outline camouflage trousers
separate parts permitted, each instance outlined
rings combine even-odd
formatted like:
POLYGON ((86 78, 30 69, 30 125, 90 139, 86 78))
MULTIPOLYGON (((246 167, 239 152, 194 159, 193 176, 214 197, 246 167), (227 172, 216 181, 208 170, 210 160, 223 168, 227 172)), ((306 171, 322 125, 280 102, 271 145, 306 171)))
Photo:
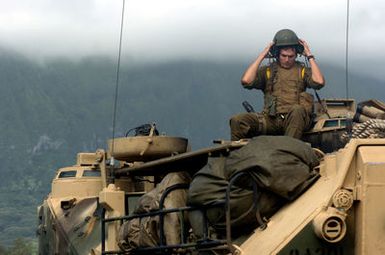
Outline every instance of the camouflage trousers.
POLYGON ((231 140, 238 140, 244 138, 251 138, 260 135, 285 135, 300 139, 302 136, 303 132, 310 128, 311 122, 311 118, 303 106, 298 105, 294 105, 288 113, 275 115, 277 116, 272 116, 262 113, 243 113, 232 116, 230 120, 231 136, 231 140))

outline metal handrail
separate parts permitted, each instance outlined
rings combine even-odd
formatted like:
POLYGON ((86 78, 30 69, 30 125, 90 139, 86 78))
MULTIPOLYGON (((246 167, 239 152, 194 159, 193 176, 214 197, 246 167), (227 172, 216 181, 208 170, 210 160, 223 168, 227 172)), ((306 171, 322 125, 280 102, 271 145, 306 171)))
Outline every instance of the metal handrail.
POLYGON ((172 191, 180 189, 188 189, 189 185, 187 184, 177 184, 167 188, 163 193, 160 199, 158 210, 140 214, 135 214, 127 216, 114 217, 106 219, 103 210, 102 219, 102 254, 124 254, 124 251, 105 251, 105 223, 119 220, 120 221, 131 220, 135 218, 139 218, 159 216, 159 239, 159 246, 155 247, 144 247, 136 249, 136 253, 155 252, 157 251, 164 252, 179 248, 200 248, 204 246, 215 247, 222 245, 229 249, 232 253, 236 250, 232 244, 231 235, 231 212, 230 199, 231 189, 237 179, 245 175, 247 175, 252 182, 253 194, 253 203, 248 211, 244 215, 248 213, 252 210, 256 212, 256 219, 262 228, 266 227, 266 223, 261 219, 257 202, 259 198, 257 183, 251 174, 247 171, 243 171, 237 173, 230 178, 228 186, 227 185, 225 200, 215 202, 214 204, 199 206, 200 207, 188 206, 178 208, 164 209, 164 203, 166 198, 172 191), (181 243, 174 245, 166 245, 164 230, 164 215, 172 213, 179 212, 183 221, 184 219, 183 212, 190 211, 197 211, 197 210, 202 212, 204 219, 204 229, 203 238, 196 243, 187 243, 186 240, 185 230, 181 228, 181 243), (226 240, 213 240, 209 238, 208 229, 208 221, 206 213, 208 209, 214 208, 224 206, 226 214, 226 240))

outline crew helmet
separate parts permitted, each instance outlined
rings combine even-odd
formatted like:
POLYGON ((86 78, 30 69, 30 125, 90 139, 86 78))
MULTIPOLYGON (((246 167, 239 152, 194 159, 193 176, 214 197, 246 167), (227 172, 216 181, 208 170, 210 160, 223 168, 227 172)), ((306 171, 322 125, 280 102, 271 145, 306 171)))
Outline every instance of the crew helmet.
POLYGON ((296 49, 297 54, 302 54, 304 49, 304 47, 299 43, 299 39, 295 33, 295 32, 289 29, 283 29, 278 31, 275 35, 273 39, 273 43, 274 43, 270 50, 271 54, 275 57, 278 57, 279 51, 281 49, 287 47, 291 47, 291 46, 296 49))

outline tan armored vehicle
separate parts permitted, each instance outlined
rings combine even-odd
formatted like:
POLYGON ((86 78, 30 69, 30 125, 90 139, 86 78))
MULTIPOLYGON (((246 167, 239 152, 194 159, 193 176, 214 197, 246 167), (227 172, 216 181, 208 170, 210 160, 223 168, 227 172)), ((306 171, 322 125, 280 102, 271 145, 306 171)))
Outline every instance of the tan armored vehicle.
MULTIPOLYGON (((282 203, 271 214, 264 214, 260 204, 262 197, 257 196, 260 184, 247 169, 229 177, 222 192, 223 196, 215 202, 199 205, 192 203, 190 199, 195 180, 206 175, 200 171, 214 162, 230 162, 251 144, 255 139, 235 142, 219 141, 212 147, 195 151, 188 151, 187 139, 157 135, 155 125, 149 126, 146 134, 109 140, 109 150, 78 154, 76 165, 59 169, 52 183, 52 191, 38 210, 38 224, 39 254, 254 254, 288 254, 292 255, 329 254, 385 254, 385 207, 382 203, 385 199, 385 139, 381 139, 384 109, 379 101, 369 101, 359 105, 357 113, 354 101, 345 99, 324 100, 315 107, 316 116, 313 129, 304 136, 306 143, 298 141, 306 153, 314 153, 319 164, 307 171, 314 174, 299 193, 282 203), (236 224, 233 218, 233 213, 246 204, 237 202, 235 194, 241 194, 246 190, 251 201, 245 208, 251 208, 252 220, 236 224), (357 122, 366 121, 351 128, 351 121, 354 115, 357 122), (215 220, 223 219, 220 227, 215 220)), ((198 191, 202 194, 213 194, 208 185, 200 185, 198 191)), ((284 165, 285 170, 291 171, 291 165, 284 165)), ((279 197, 274 193, 269 197, 279 197)))

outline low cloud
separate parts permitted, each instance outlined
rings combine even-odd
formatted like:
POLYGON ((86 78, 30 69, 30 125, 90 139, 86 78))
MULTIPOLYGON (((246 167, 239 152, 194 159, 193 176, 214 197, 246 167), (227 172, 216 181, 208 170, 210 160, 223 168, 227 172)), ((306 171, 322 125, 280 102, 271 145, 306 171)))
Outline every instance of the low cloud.
MULTIPOLYGON (((180 1, 172 0, 158 1, 154 0, 134 1, 126 0, 122 57, 134 61, 158 61, 182 58, 209 59, 215 60, 238 59, 250 62, 273 37, 276 31, 282 28, 290 28, 296 31, 299 36, 307 40, 318 59, 331 62, 343 66, 345 62, 346 14, 347 1, 309 1, 305 0, 285 1, 275 0, 262 2, 250 0, 211 0, 180 1)), ((26 0, 10 1, 0 0, 0 44, 7 48, 14 49, 32 58, 41 60, 52 57, 68 57, 77 59, 92 55, 106 55, 117 58, 122 6, 123 1, 95 0, 69 0, 65 1, 37 0, 32 1, 26 0)), ((379 32, 385 24, 385 3, 379 0, 361 1, 350 0, 350 25, 349 46, 350 58, 353 62, 357 59, 364 61, 369 60, 375 55, 385 54, 380 48, 385 42, 385 35, 379 32)))

